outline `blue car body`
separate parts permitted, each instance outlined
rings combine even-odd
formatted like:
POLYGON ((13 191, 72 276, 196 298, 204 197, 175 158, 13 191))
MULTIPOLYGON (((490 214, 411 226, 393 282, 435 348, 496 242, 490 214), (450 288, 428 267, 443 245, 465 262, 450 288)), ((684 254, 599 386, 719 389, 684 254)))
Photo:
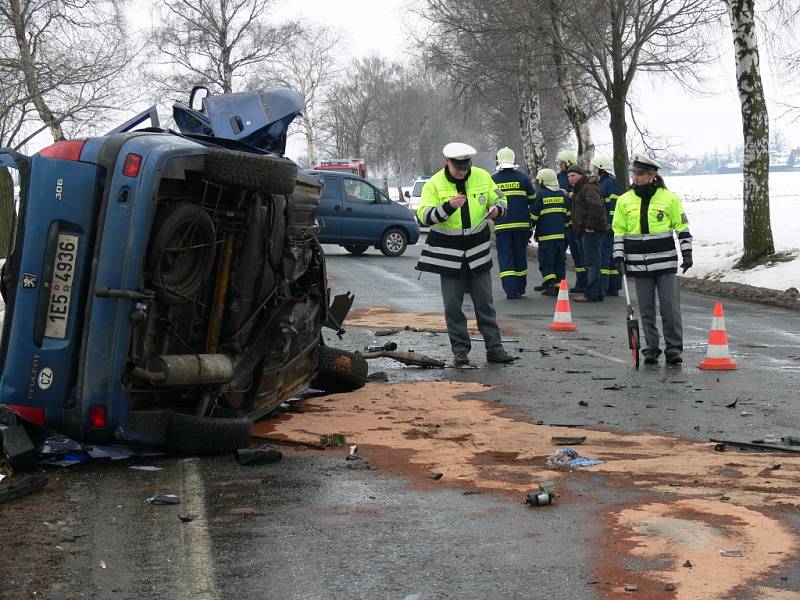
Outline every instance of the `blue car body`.
MULTIPOLYGON (((292 161, 244 143, 201 134, 182 135, 153 127, 82 140, 59 142, 30 158, 10 150, 0 150, 0 165, 18 169, 22 186, 14 231, 0 286, 6 305, 0 353, 0 402, 31 422, 87 442, 123 441, 162 445, 168 442, 169 414, 182 413, 210 421, 213 412, 247 421, 272 410, 281 400, 309 386, 317 375, 322 325, 340 326, 353 298, 338 301, 336 311, 329 310, 323 254, 314 236, 321 183, 297 172, 292 161), (252 172, 262 167, 275 170, 253 183, 252 172), (205 222, 209 230, 203 243, 194 243, 205 222), (244 162, 232 169, 230 159, 244 162)), ((283 114, 284 128, 269 134, 270 143, 279 145, 289 121, 283 114)), ((219 422, 197 422, 209 436, 221 427, 219 422)))
POLYGON ((364 249, 369 246, 374 246, 390 256, 398 256, 404 252, 407 244, 416 244, 419 238, 419 227, 413 214, 406 208, 390 200, 383 192, 366 180, 350 174, 327 171, 308 171, 309 175, 323 178, 324 185, 317 214, 319 227, 318 240, 325 244, 335 244, 348 248, 364 249), (392 246, 391 241, 397 242, 392 246))

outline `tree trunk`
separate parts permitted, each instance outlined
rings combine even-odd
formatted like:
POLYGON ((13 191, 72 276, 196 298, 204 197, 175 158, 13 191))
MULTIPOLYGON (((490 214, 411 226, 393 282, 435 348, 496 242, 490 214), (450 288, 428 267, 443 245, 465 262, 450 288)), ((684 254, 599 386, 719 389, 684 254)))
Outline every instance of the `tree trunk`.
POLYGON ((769 204, 769 144, 768 113, 761 80, 754 8, 754 0, 726 0, 732 30, 736 62, 737 84, 740 99, 744 141, 743 174, 743 238, 744 252, 740 265, 746 266, 761 257, 775 253, 771 226, 769 204))
POLYGON ((623 186, 627 191, 629 179, 627 175, 629 159, 626 134, 627 134, 627 126, 625 114, 626 108, 626 100, 624 95, 615 97, 607 98, 607 102, 610 115, 610 129, 612 134, 613 150, 613 162, 617 178, 623 186))
POLYGON ((528 174, 533 177, 539 169, 545 167, 547 161, 545 141, 541 128, 541 121, 540 100, 538 92, 538 81, 536 73, 526 61, 520 59, 517 73, 518 85, 518 96, 519 122, 525 168, 528 174))
POLYGON ((41 92, 33 57, 28 39, 22 12, 22 8, 19 0, 10 0, 9 7, 13 21, 15 40, 19 50, 20 66, 25 79, 27 91, 37 111, 39 117, 49 128, 54 141, 60 141, 65 139, 60 122, 55 116, 46 102, 41 92))
POLYGON ((318 164, 316 146, 316 141, 312 118, 308 114, 308 110, 301 112, 307 146, 307 156, 310 167, 313 168, 318 164))
POLYGON ((12 234, 11 230, 14 217, 14 196, 13 181, 8 169, 5 167, 0 167, 0 258, 6 258, 10 239, 12 234))
POLYGON ((551 52, 556 68, 557 81, 565 113, 577 138, 578 148, 578 158, 580 163, 587 165, 594 155, 595 147, 593 143, 587 115, 580 105, 576 95, 563 46, 563 31, 561 17, 561 10, 557 2, 551 1, 549 5, 551 25, 551 52))

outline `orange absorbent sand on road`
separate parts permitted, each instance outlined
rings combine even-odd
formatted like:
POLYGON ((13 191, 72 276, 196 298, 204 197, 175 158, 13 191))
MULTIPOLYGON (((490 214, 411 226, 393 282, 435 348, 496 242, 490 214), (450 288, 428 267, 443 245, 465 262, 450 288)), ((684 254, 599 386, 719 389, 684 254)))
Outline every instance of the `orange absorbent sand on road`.
MULTIPOLYGON (((304 411, 257 423, 253 434, 317 444, 322 434, 341 433, 372 466, 407 476, 411 484, 423 488, 449 486, 507 495, 518 502, 542 480, 578 477, 592 477, 593 473, 603 473, 606 485, 627 486, 663 495, 664 503, 631 506, 605 518, 610 535, 621 543, 653 531, 652 540, 628 544, 628 556, 647 551, 672 553, 669 536, 648 523, 671 518, 691 505, 693 523, 716 533, 722 521, 740 533, 728 540, 723 537, 713 545, 718 557, 720 544, 736 546, 752 557, 744 568, 736 557, 715 560, 732 571, 722 586, 722 577, 683 579, 665 569, 665 573, 648 571, 643 577, 677 581, 679 592, 670 597, 693 599, 725 597, 730 588, 756 578, 776 564, 791 557, 794 537, 779 520, 760 513, 760 508, 800 507, 800 455, 794 456, 736 452, 715 452, 712 445, 666 435, 624 434, 597 430, 539 425, 511 417, 487 396, 492 389, 481 384, 446 381, 391 385, 369 384, 357 392, 308 399, 302 403, 304 411), (546 470, 544 460, 559 448, 550 442, 552 436, 585 436, 587 442, 574 447, 581 455, 602 460, 604 464, 580 469, 580 473, 546 470), (437 482, 431 479, 432 472, 444 474, 437 482), (770 468, 780 461, 780 469, 770 468)), ((615 568, 598 564, 598 573, 615 573, 615 568)), ((621 555, 599 561, 613 560, 618 567, 623 559, 621 555)), ((580 501, 565 495, 560 504, 580 501)), ((339 448, 326 451, 343 455, 348 450, 339 448)), ((612 588, 603 594, 614 598, 612 588)))

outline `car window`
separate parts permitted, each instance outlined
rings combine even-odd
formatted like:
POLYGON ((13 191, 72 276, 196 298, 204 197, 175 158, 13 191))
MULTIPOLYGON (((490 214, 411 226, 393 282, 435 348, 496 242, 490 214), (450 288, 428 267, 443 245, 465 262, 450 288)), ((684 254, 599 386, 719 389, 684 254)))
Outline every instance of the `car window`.
POLYGON ((411 195, 414 196, 421 196, 422 190, 426 182, 427 181, 419 181, 414 184, 414 186, 411 195))
POLYGON ((324 177, 324 182, 325 184, 322 191, 321 198, 329 198, 338 199, 339 191, 337 178, 333 177, 324 177))
POLYGON ((345 191, 348 201, 360 203, 374 203, 376 200, 376 190, 370 185, 364 182, 353 179, 343 179, 345 191))

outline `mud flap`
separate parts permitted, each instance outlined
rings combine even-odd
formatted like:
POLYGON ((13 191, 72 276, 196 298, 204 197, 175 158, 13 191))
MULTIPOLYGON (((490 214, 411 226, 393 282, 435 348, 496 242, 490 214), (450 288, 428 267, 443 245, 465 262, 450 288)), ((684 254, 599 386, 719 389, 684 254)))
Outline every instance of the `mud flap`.
POLYGON ((327 312, 326 319, 324 325, 337 332, 338 335, 342 335, 344 332, 342 325, 354 302, 354 295, 349 291, 345 293, 335 296, 327 312))

